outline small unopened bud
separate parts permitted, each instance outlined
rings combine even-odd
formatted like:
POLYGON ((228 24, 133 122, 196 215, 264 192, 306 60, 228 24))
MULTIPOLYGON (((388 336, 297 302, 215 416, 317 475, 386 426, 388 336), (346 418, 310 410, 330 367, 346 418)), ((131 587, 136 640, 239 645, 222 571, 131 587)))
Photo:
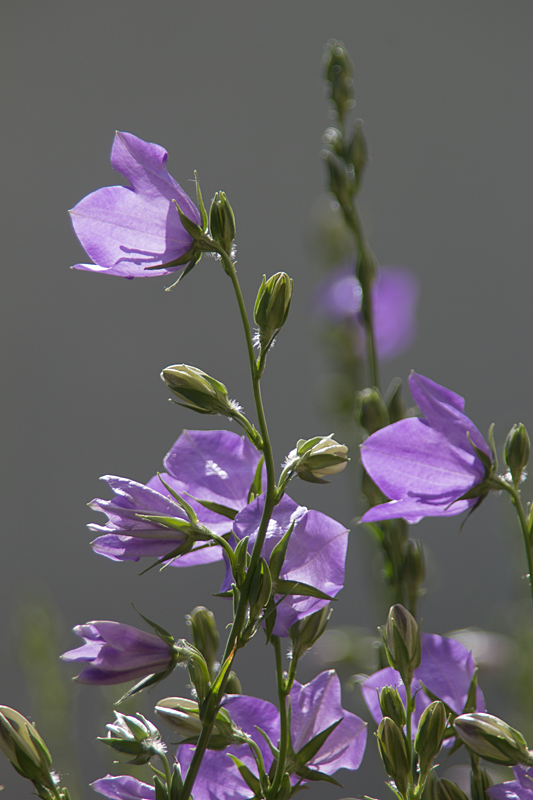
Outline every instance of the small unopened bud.
POLYGON ((226 685, 226 694, 242 694, 242 686, 240 681, 236 673, 232 670, 229 675, 226 685))
POLYGON ((493 785, 493 781, 487 772, 484 768, 478 768, 475 773, 471 772, 471 796, 472 800, 487 800, 488 795, 484 792, 493 785))
POLYGON ((410 767, 409 761, 404 733, 392 719, 385 717, 380 722, 376 735, 379 751, 387 774, 394 779, 397 789, 403 796, 407 790, 410 767))
POLYGON ((382 688, 379 695, 379 703, 383 717, 390 717, 401 729, 406 723, 406 715, 405 708, 396 686, 389 685, 382 688))
POLYGON ((127 716, 115 711, 116 723, 107 725, 108 733, 107 737, 98 737, 100 741, 118 752, 134 756, 130 764, 140 765, 148 763, 153 756, 165 754, 166 746, 161 740, 160 734, 156 727, 140 713, 135 716, 127 716))
POLYGON ((19 774, 33 782, 37 787, 42 786, 55 791, 56 783, 51 771, 52 760, 49 752, 44 742, 33 725, 17 711, 9 707, 0 706, 0 749, 8 759, 19 774))
POLYGON ((479 712, 470 714, 461 715, 454 720, 454 728, 457 734, 468 748, 481 757, 489 761, 506 766, 513 766, 519 763, 529 766, 533 765, 533 755, 521 733, 493 715, 479 712))
POLYGON ((507 437, 504 448, 504 456, 505 462, 509 468, 515 487, 520 483, 529 460, 531 443, 527 430, 523 424, 519 423, 518 425, 513 425, 507 437))
POLYGON ((441 701, 434 701, 425 709, 420 719, 417 733, 415 739, 415 749, 419 756, 419 766, 421 774, 424 779, 432 765, 433 760, 440 751, 447 723, 447 718, 445 706, 441 701))
POLYGON ((342 207, 346 206, 350 203, 351 191, 350 178, 344 162, 331 152, 326 152, 324 156, 328 172, 329 184, 329 189, 342 207))
POLYGON ((468 796, 462 791, 458 785, 445 778, 441 778, 436 781, 433 790, 433 795, 436 800, 468 800, 468 796))
POLYGON ((230 254, 236 231, 234 214, 230 204, 224 192, 217 192, 213 199, 210 210, 210 232, 213 239, 224 249, 227 254, 230 254))
POLYGON ((217 651, 219 644, 219 638, 214 613, 202 606, 197 606, 187 618, 191 628, 193 641, 194 645, 202 654, 207 664, 209 671, 212 672, 215 664, 217 651))
POLYGON ((352 78, 353 66, 347 51, 342 42, 334 40, 332 40, 326 45, 325 52, 325 77, 330 86, 330 92, 331 98, 336 107, 341 120, 345 115, 354 105, 353 92, 353 82, 352 78))
POLYGON ((368 149, 365 135, 364 134, 361 120, 355 127, 353 135, 348 147, 348 160, 353 166, 355 174, 359 181, 368 162, 368 149))
POLYGON ((388 413, 378 388, 368 388, 356 393, 355 398, 355 418, 357 423, 370 435, 389 424, 389 420, 388 413))
POLYGON ((161 377, 171 391, 178 399, 180 405, 203 414, 221 414, 229 417, 236 407, 228 398, 228 393, 225 386, 199 369, 182 364, 167 367, 161 372, 161 377))
POLYGON ((309 649, 311 648, 322 635, 326 628, 330 616, 332 612, 328 606, 325 607, 314 613, 294 623, 289 629, 289 633, 292 644, 292 657, 297 660, 309 649))
POLYGON ((345 445, 341 445, 332 438, 333 434, 329 436, 318 436, 308 440, 299 440, 295 449, 289 453, 284 469, 291 469, 301 478, 310 482, 324 483, 324 476, 336 474, 345 468, 349 459, 347 455, 348 449, 345 445))
POLYGON ((420 629, 414 617, 400 604, 396 604, 390 609, 384 635, 384 641, 388 658, 392 667, 399 671, 404 683, 410 685, 414 670, 420 665, 421 657, 421 650, 420 629))
POLYGON ((254 320, 258 328, 258 336, 261 352, 266 352, 284 324, 288 316, 292 295, 293 281, 285 272, 278 272, 267 280, 265 275, 259 289, 254 309, 254 320))

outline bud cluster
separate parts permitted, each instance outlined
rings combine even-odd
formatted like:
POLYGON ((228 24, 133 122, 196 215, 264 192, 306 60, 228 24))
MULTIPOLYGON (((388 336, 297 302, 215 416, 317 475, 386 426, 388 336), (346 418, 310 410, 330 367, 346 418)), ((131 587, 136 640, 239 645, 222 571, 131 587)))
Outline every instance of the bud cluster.
POLYGON ((295 448, 288 455, 285 462, 283 472, 280 478, 280 486, 294 474, 304 480, 315 483, 328 483, 324 476, 336 474, 345 468, 349 460, 347 456, 348 448, 334 440, 332 434, 328 436, 318 436, 308 440, 299 440, 295 448))

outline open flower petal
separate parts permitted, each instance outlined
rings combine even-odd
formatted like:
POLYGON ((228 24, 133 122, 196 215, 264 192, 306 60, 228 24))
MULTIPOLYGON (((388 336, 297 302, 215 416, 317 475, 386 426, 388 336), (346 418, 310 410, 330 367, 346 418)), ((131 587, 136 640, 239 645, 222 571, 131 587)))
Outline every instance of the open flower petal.
POLYGON ((139 781, 135 778, 131 776, 114 776, 109 775, 94 782, 90 785, 98 792, 111 800, 155 800, 155 788, 139 781))

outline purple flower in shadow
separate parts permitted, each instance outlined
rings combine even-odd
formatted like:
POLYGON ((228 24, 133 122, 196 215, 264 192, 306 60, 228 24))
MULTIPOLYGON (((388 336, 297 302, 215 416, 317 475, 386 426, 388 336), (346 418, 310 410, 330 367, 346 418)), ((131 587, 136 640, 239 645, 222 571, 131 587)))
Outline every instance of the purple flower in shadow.
POLYGON ((190 249, 193 240, 183 227, 174 200, 178 204, 183 213, 197 224, 201 223, 200 212, 166 169, 167 151, 159 145, 146 142, 130 133, 117 131, 111 153, 111 167, 130 181, 131 186, 112 186, 99 189, 81 200, 70 212, 75 233, 94 264, 76 264, 73 268, 129 278, 170 274, 183 266, 174 264, 190 249), (147 267, 161 267, 154 270, 147 267))
MULTIPOLYGON (((190 496, 223 506, 229 514, 235 514, 246 506, 250 487, 261 455, 246 438, 229 431, 184 431, 163 460, 168 473, 161 474, 162 480, 193 507, 200 523, 219 535, 229 533, 233 523, 229 517, 206 508, 190 496)), ((106 481, 115 494, 113 500, 94 499, 89 507, 107 514, 108 520, 105 526, 90 523, 89 528, 100 535, 91 543, 95 552, 117 561, 131 560, 137 561, 144 556, 160 558, 169 554, 186 541, 186 533, 150 520, 141 519, 140 516, 166 516, 186 521, 186 515, 163 484, 159 476, 155 476, 145 485, 124 478, 105 476, 106 481)), ((189 566, 222 560, 221 548, 200 541, 190 552, 171 561, 173 566, 189 566)))
POLYGON ((472 443, 490 459, 490 449, 475 425, 464 413, 464 398, 426 378, 413 372, 409 378, 410 393, 425 416, 405 419, 381 429, 365 440, 361 447, 362 464, 376 484, 391 501, 372 508, 363 515, 361 522, 369 522, 403 517, 412 524, 427 516, 450 516, 459 514, 479 503, 479 497, 459 499, 486 478, 486 468, 474 449, 472 443))
POLYGON ((82 662, 88 664, 75 679, 81 683, 99 685, 119 684, 142 677, 163 672, 170 668, 174 655, 172 647, 157 636, 142 631, 131 626, 112 621, 93 621, 74 627, 74 632, 85 640, 84 644, 78 648, 65 653, 60 657, 66 661, 82 662))
MULTIPOLYGON (((422 656, 420 665, 414 672, 414 677, 411 687, 412 694, 415 695, 415 709, 413 721, 413 736, 414 738, 422 712, 432 701, 425 692, 425 688, 448 706, 457 714, 462 714, 476 669, 472 653, 460 643, 452 639, 433 634, 421 633, 422 656)), ((390 666, 375 673, 364 681, 361 686, 364 699, 373 717, 378 724, 382 720, 382 715, 379 703, 379 691, 385 686, 396 686, 405 705, 406 699, 405 687, 399 673, 390 666)), ((485 711, 484 699, 481 690, 477 687, 476 702, 476 711, 485 711)))
POLYGON ((533 767, 526 767, 518 763, 513 769, 515 780, 506 782, 492 786, 485 791, 492 800, 533 800, 533 767))
MULTIPOLYGON (((415 314, 419 291, 418 281, 412 272, 405 267, 395 266, 381 267, 372 289, 374 332, 378 357, 382 360, 388 360, 398 355, 407 349, 415 338, 416 332, 415 314)), ((355 276, 353 265, 333 270, 318 284, 316 296, 316 306, 319 312, 335 323, 348 322, 353 325, 355 347, 359 356, 363 356, 365 331, 361 316, 361 287, 355 276)))
MULTIPOLYGON (((298 505, 286 494, 281 500, 275 508, 268 527, 262 555, 268 561, 273 549, 294 522, 294 527, 287 549, 286 558, 279 577, 284 580, 301 581, 333 597, 343 588, 348 531, 344 526, 322 513, 298 505)), ((277 606, 277 614, 273 632, 277 636, 288 636, 288 628, 298 620, 308 616, 326 605, 327 600, 299 595, 287 595, 277 606)), ((260 524, 264 503, 264 494, 245 507, 235 518, 233 531, 238 540, 250 536, 248 551, 252 550, 260 524)), ((233 581, 231 571, 227 563, 227 573, 220 591, 228 591, 233 581)), ((281 599, 281 595, 275 595, 276 602, 281 599)))
POLYGON ((98 792, 111 800, 155 800, 155 788, 139 781, 133 777, 129 776, 114 776, 109 775, 94 782, 90 785, 98 792))
MULTIPOLYGON (((366 741, 366 724, 354 714, 341 708, 340 681, 334 671, 327 671, 317 676, 310 684, 302 685, 296 682, 291 691, 291 736, 293 748, 296 754, 315 736, 337 721, 342 720, 323 745, 307 764, 308 768, 330 775, 342 768, 353 770, 358 768, 363 757, 366 741)), ((227 747, 224 751, 207 751, 193 789, 195 800, 243 800, 250 797, 250 791, 227 753, 235 754, 257 776, 257 767, 247 745, 227 747)), ((261 728, 277 747, 280 731, 278 710, 271 703, 252 697, 237 695, 228 695, 223 704, 237 725, 255 741, 261 750, 267 772, 272 764, 273 756, 263 737, 256 728, 261 728)), ((177 751, 177 759, 184 775, 189 765, 195 748, 190 745, 181 745, 177 751)), ((293 769, 293 784, 299 780, 293 769)))

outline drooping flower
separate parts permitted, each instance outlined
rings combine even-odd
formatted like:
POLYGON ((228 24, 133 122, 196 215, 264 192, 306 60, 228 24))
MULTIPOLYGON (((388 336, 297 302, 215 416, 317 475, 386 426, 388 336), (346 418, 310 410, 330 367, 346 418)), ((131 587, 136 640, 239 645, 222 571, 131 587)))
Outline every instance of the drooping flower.
MULTIPOLYGON (((322 513, 297 505, 287 494, 275 508, 268 526, 262 555, 268 561, 275 547, 294 522, 294 527, 288 546, 285 560, 279 576, 282 580, 299 581, 315 588, 331 597, 336 596, 343 586, 344 582, 348 530, 344 526, 322 513)), ((295 594, 287 595, 283 600, 279 594, 275 596, 276 602, 281 601, 276 608, 277 615, 272 634, 284 637, 289 635, 288 630, 292 624, 324 607, 328 600, 295 594)), ((264 503, 264 494, 244 508, 236 517, 233 526, 233 531, 238 540, 249 536, 249 551, 252 551, 260 524, 264 503)), ((221 591, 229 590, 233 581, 229 564, 221 591)))
POLYGON ((146 142, 130 133, 117 131, 111 153, 111 163, 114 169, 130 181, 131 186, 113 186, 101 188, 81 200, 70 212, 75 233, 94 264, 76 264, 73 268, 129 278, 170 274, 184 265, 175 263, 187 253, 193 241, 182 225, 174 200, 178 204, 183 213, 196 224, 200 224, 200 213, 194 204, 168 172, 166 167, 167 151, 159 145, 146 142), (161 267, 154 270, 149 267, 161 267))
POLYGON ((383 428, 371 435, 361 446, 361 457, 366 470, 385 495, 390 498, 390 502, 375 506, 365 513, 360 522, 369 522, 402 517, 413 524, 426 516, 449 516, 459 514, 479 503, 479 497, 460 499, 463 495, 482 483, 486 476, 486 467, 474 449, 473 444, 490 459, 491 455, 489 447, 474 424, 464 413, 464 398, 426 378, 413 372, 408 379, 411 393, 424 416, 405 419, 383 428))
POLYGON ((152 674, 162 673, 169 669, 176 657, 172 647, 157 636, 145 632, 128 625, 112 621, 92 621, 82 625, 76 626, 73 631, 85 640, 85 644, 76 649, 64 653, 61 658, 66 661, 82 662, 87 665, 75 680, 81 683, 99 685, 108 685, 122 683, 152 674))
POLYGON ((506 782, 489 787, 485 792, 494 800, 533 800, 533 767, 526 767, 518 763, 513 769, 515 780, 506 782))
MULTIPOLYGON (((297 771, 304 771, 303 767, 329 775, 342 768, 353 770, 358 768, 363 757, 366 741, 366 724, 354 714, 341 708, 340 682, 335 672, 331 670, 320 674, 310 684, 302 685, 296 682, 291 691, 291 737, 293 750, 296 756, 310 740, 336 722, 341 721, 322 746, 306 765, 300 764, 297 757, 288 766, 294 783, 301 779, 297 771)), ((195 800, 238 800, 250 797, 250 790, 227 753, 235 755, 257 776, 257 766, 247 745, 229 747, 222 751, 207 750, 193 789, 195 800)), ((261 750, 267 772, 272 764, 273 756, 258 728, 262 729, 276 746, 280 735, 279 715, 275 706, 264 700, 242 695, 229 695, 224 701, 224 707, 229 712, 234 723, 253 739, 261 750)), ((176 756, 184 775, 189 765, 195 748, 190 745, 181 745, 178 749, 176 756)))
MULTIPOLYGON (((398 355, 408 348, 414 339, 416 332, 415 314, 419 291, 417 279, 411 271, 404 267, 396 266, 381 267, 372 288, 373 318, 377 355, 382 360, 388 360, 398 355)), ((361 308, 362 294, 360 285, 355 275, 353 265, 333 270, 322 280, 317 288, 317 299, 316 304, 319 311, 333 322, 348 322, 354 326, 354 340, 358 355, 362 356, 364 352, 364 328, 361 316, 361 308)))
MULTIPOLYGON (((163 460, 168 472, 152 478, 146 485, 113 476, 103 477, 115 493, 113 500, 94 499, 90 505, 94 510, 101 511, 107 515, 108 521, 105 526, 90 523, 89 528, 101 535, 91 543, 95 552, 117 561, 132 560, 137 561, 144 556, 161 558, 171 553, 186 541, 187 535, 183 530, 174 529, 152 520, 142 519, 141 516, 166 516, 186 521, 186 515, 164 485, 162 480, 193 507, 200 523, 216 534, 223 535, 231 530, 230 514, 234 515, 247 505, 250 488, 261 456, 247 438, 230 431, 184 431, 163 460), (194 498, 216 504, 226 510, 227 516, 204 507, 194 498)), ((171 562, 173 566, 189 566, 222 560, 221 548, 200 540, 189 553, 182 555, 171 562)))
POLYGON ((111 800, 155 800, 155 788, 138 780, 131 776, 114 776, 108 775, 103 778, 95 781, 90 785, 98 792, 111 800))
MULTIPOLYGON (((420 665, 415 669, 411 689, 412 694, 415 698, 413 733, 414 738, 422 712, 435 699, 427 695, 424 688, 448 706, 457 714, 462 714, 477 667, 471 652, 460 643, 452 639, 434 634, 421 633, 422 656, 420 665)), ((364 699, 374 719, 379 723, 383 717, 379 702, 379 690, 385 686, 396 686, 404 705, 406 701, 406 691, 399 672, 389 666, 373 674, 361 684, 364 699)), ((476 710, 485 711, 483 694, 479 688, 476 688, 476 710)))

